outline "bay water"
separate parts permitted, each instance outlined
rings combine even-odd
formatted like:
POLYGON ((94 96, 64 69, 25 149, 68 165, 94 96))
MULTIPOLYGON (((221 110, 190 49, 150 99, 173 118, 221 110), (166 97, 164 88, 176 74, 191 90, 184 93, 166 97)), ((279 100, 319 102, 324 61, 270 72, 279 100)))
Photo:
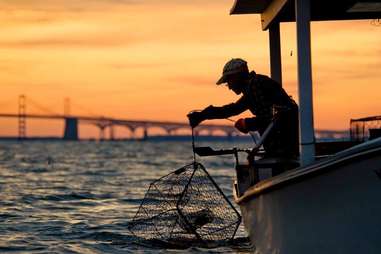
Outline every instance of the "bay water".
MULTIPOLYGON (((233 242, 209 249, 195 245, 181 249, 137 243, 127 228, 138 208, 150 183, 154 180, 192 162, 193 158, 191 143, 176 141, 133 141, 101 142, 87 141, 71 142, 49 141, 0 141, 0 253, 123 253, 249 253, 253 250, 248 241, 242 224, 233 242)), ((199 158, 217 183, 232 202, 232 182, 235 174, 233 156, 199 158)), ((233 143, 212 141, 206 144, 215 148, 232 147, 233 143)), ((238 143, 237 147, 250 147, 249 143, 238 143)))

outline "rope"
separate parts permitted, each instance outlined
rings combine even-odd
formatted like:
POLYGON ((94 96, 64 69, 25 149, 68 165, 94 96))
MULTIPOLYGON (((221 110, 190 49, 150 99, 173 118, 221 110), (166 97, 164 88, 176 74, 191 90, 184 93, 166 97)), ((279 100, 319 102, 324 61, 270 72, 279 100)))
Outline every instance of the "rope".
POLYGON ((196 160, 195 145, 194 130, 194 128, 191 128, 192 134, 192 143, 193 159, 193 164, 196 165, 196 160))
MULTIPOLYGON (((257 141, 255 136, 253 132, 251 131, 248 132, 252 139, 255 145, 257 142, 257 141)), ((235 124, 236 121, 230 118, 224 118, 227 120, 231 122, 234 122, 235 124)))

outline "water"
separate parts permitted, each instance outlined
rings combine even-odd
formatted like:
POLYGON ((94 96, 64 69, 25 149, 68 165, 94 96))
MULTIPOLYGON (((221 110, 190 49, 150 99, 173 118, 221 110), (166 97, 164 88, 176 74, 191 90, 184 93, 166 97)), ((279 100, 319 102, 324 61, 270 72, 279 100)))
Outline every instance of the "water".
MULTIPOLYGON (((41 142, 0 142, 0 252, 27 253, 165 253, 169 251, 175 253, 185 251, 164 246, 144 245, 136 243, 133 236, 127 229, 127 225, 134 215, 151 181, 191 162, 193 157, 190 143, 182 142, 41 142)), ((230 155, 222 157, 202 159, 202 162, 227 196, 232 200, 232 184, 234 160, 230 155)), ((246 239, 244 230, 241 226, 233 243, 211 249, 202 248, 197 246, 189 246, 186 251, 197 253, 248 253, 252 250, 246 239)), ((229 143, 211 142, 210 146, 219 147, 229 146, 229 143)))

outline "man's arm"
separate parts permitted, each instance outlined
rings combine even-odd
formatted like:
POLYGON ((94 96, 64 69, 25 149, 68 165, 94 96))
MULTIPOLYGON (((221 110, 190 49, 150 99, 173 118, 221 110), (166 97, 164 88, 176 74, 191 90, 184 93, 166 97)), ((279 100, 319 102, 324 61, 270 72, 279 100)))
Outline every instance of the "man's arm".
POLYGON ((228 104, 220 107, 210 106, 209 106, 202 111, 201 112, 204 118, 204 120, 209 119, 222 119, 237 115, 243 112, 248 109, 248 107, 244 97, 241 97, 239 100, 234 103, 228 104))
POLYGON ((209 106, 200 112, 193 112, 189 114, 188 115, 189 120, 192 127, 195 127, 201 122, 208 119, 222 119, 239 114, 243 112, 248 109, 247 102, 246 104, 246 99, 243 95, 237 102, 226 105, 221 107, 209 106))

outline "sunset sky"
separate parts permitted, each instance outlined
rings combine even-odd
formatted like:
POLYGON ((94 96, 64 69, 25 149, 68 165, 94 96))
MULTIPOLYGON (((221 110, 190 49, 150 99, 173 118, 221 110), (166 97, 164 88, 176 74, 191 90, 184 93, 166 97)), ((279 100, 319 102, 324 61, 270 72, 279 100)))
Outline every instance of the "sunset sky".
MULTIPOLYGON (((0 112, 17 112, 17 102, 19 94, 25 94, 28 98, 53 112, 63 114, 64 98, 71 98, 71 114, 98 115, 131 119, 164 120, 187 122, 186 114, 193 109, 201 109, 211 104, 221 106, 239 98, 223 86, 217 87, 214 83, 220 76, 224 63, 231 58, 240 57, 248 60, 250 68, 260 73, 269 75, 269 60, 268 33, 261 31, 259 15, 230 16, 229 12, 234 0, 164 0, 0 0, 0 81, 1 85, 0 102, 0 112)), ((381 114, 381 26, 372 25, 371 19, 362 21, 322 22, 312 24, 312 49, 315 121, 315 127, 322 129, 348 129, 349 119, 381 114)), ((287 92, 297 100, 295 24, 281 24, 282 48, 283 84, 287 92)), ((62 135, 62 122, 28 121, 28 135, 62 135)), ((0 136, 17 135, 17 119, 0 119, 0 136)), ((97 128, 80 126, 81 137, 97 136, 97 128)), ((29 103, 27 113, 46 113, 29 103)), ((123 130, 118 130, 118 135, 123 136, 123 130)))

